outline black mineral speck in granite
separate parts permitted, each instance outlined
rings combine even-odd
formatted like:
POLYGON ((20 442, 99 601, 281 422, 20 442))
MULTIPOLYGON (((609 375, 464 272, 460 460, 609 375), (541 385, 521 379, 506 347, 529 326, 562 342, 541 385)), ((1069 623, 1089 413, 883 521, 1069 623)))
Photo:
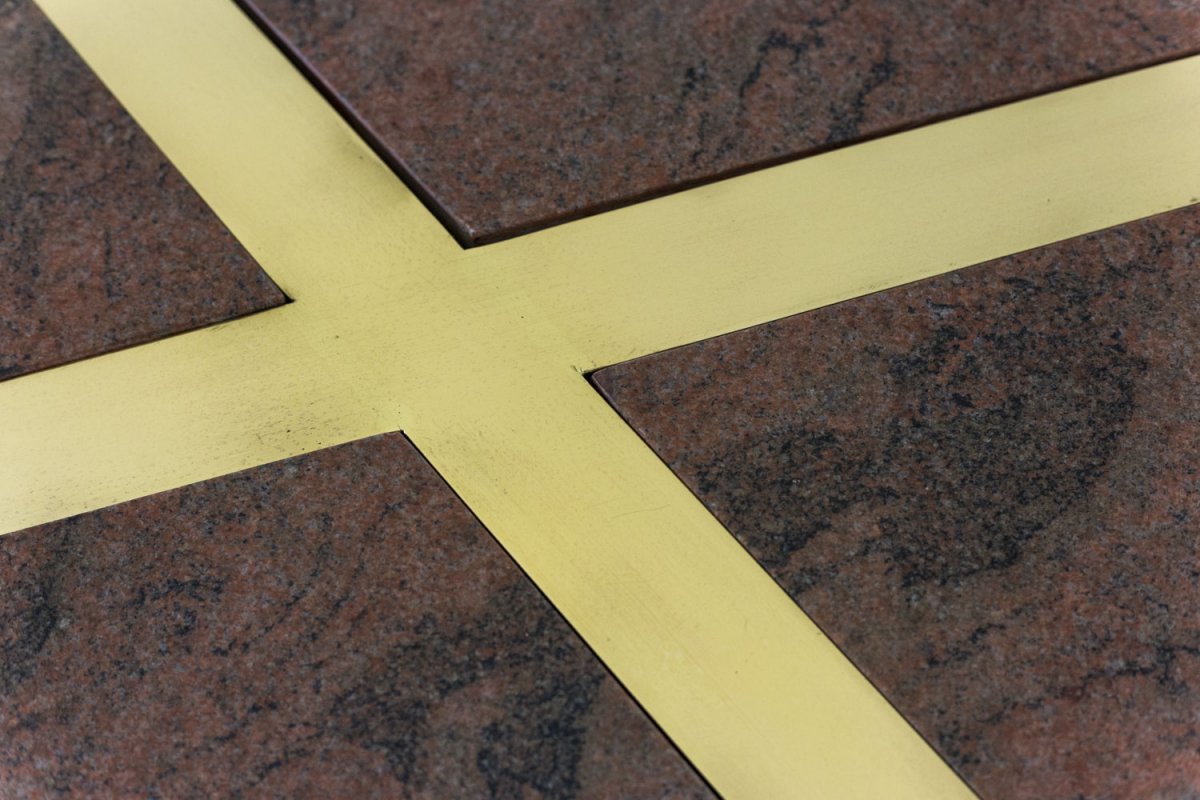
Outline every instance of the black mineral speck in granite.
POLYGON ((603 370, 595 381, 632 424, 784 588, 984 798, 1093 799, 1200 798, 1200 208, 1194 206, 603 370))
POLYGON ((135 797, 711 798, 705 785, 402 435, 387 435, 245 471, 0 538, 0 798, 135 797))

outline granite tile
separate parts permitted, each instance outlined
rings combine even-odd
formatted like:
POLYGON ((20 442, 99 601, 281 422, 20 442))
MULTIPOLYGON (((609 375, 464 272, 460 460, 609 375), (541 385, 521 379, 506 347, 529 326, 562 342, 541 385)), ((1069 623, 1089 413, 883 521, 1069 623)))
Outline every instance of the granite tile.
POLYGON ((1192 798, 1200 796, 1200 265, 1200 206, 1195 206, 603 370, 594 377, 609 399, 794 599, 985 798, 1192 798))
POLYGON ((351 443, 0 538, 0 795, 7 797, 346 797, 651 798, 712 796, 697 776, 409 443, 397 434, 351 443))
POLYGON ((30 0, 0 0, 0 227, 0 380, 285 303, 284 297, 30 0))
POLYGON ((687 0, 672 3, 619 0, 601 3, 518 0, 324 0, 240 0, 273 27, 375 134, 386 152, 421 184, 464 239, 483 242, 665 191, 953 115, 1200 51, 1200 6, 1193 0, 991 2, 984 0, 687 0))

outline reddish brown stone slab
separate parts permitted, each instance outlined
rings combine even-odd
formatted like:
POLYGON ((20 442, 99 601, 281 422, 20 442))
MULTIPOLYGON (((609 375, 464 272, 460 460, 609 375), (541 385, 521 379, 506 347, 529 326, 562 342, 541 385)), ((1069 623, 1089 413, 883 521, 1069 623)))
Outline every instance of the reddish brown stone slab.
POLYGON ((424 186, 464 239, 484 241, 712 178, 1187 54, 1200 50, 1200 8, 1189 0, 983 2, 979 0, 836 0, 689 0, 672 4, 634 0, 594 3, 529 0, 328 0, 242 0, 266 19, 376 134, 386 151, 424 186))
POLYGON ((27 0, 0 0, 0 223, 0 380, 282 304, 286 299, 33 4, 27 0))
POLYGON ((403 436, 391 434, 303 456, 0 538, 0 797, 424 797, 663 798, 711 796, 701 781, 403 436))
POLYGON ((612 402, 770 573, 985 798, 1191 798, 1200 792, 1200 206, 1193 207, 603 370, 595 378, 612 402))

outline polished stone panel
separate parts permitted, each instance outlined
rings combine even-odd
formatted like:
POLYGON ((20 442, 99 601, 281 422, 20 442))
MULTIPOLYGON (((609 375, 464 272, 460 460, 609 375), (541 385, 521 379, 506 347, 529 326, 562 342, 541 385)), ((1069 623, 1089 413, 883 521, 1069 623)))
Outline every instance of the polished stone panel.
POLYGON ((624 0, 602 3, 520 0, 325 0, 243 0, 265 17, 424 187, 466 240, 484 241, 682 186, 1115 73, 1200 50, 1200 7, 1192 0, 1131 0, 1122 3, 1075 0, 984 2, 977 0, 686 0, 670 3, 624 0))
POLYGON ((405 438, 394 434, 343 445, 0 538, 0 797, 389 797, 710 798, 705 785, 405 438))
POLYGON ((30 0, 0 2, 0 380, 283 304, 286 299, 30 0))
POLYGON ((985 798, 1185 798, 1200 795, 1200 241, 1199 205, 599 371, 594 380, 617 408, 794 599, 985 798))

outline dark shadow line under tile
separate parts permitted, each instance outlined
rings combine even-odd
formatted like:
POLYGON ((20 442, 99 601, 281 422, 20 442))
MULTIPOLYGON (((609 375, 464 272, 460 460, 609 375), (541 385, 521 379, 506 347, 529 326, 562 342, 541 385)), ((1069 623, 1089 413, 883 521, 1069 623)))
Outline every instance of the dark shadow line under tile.
POLYGON ((434 192, 389 148, 361 114, 321 74, 314 64, 305 57, 251 0, 232 0, 296 68, 447 230, 462 248, 468 249, 511 239, 582 219, 746 174, 819 155, 916 129, 1134 72, 1200 55, 1200 47, 1092 76, 1062 83, 1052 88, 1034 90, 963 109, 899 124, 830 144, 817 145, 713 173, 703 177, 651 188, 607 201, 598 202, 559 216, 537 219, 496 232, 472 238, 463 224, 441 205, 434 192))
POLYGON ((21 371, 8 376, 0 369, 0 384, 50 370, 93 359, 100 358, 129 349, 151 345, 166 340, 212 328, 220 327, 249 317, 268 313, 286 307, 295 301, 280 289, 272 280, 272 284, 284 299, 281 303, 265 308, 252 310, 214 322, 202 323, 196 326, 154 337, 143 341, 128 343, 75 357, 71 357, 64 361, 48 364, 31 370, 21 371))
POLYGON ((430 189, 383 143, 382 139, 353 108, 320 73, 314 65, 288 41, 286 37, 251 0, 232 0, 236 5, 350 126, 446 229, 459 245, 465 249, 475 246, 465 228, 441 206, 430 189))
POLYGON ((1200 48, 1190 51, 1115 70, 1111 72, 1064 83, 1051 89, 1037 90, 975 106, 883 128, 877 131, 833 143, 817 145, 749 163, 701 177, 647 190, 596 204, 553 218, 532 221, 492 234, 484 235, 464 246, 475 247, 515 238, 589 217, 774 167, 798 161, 986 111, 1150 68, 1200 55, 1200 48))
POLYGON ((504 556, 567 626, 601 667, 617 684, 629 699, 687 765, 698 779, 717 797, 722 797, 719 793, 698 769, 683 749, 679 747, 618 676, 613 673, 605 662, 576 628, 574 624, 543 591, 538 584, 509 552, 502 542, 491 531, 449 481, 425 455, 417 444, 405 432, 399 431, 417 455, 421 459, 488 535, 504 556))
MULTIPOLYGON (((816 620, 811 617, 790 595, 774 576, 770 574, 738 538, 718 520, 730 538, 788 598, 826 638, 829 644, 837 649, 859 674, 896 713, 908 727, 912 734, 921 738, 935 755, 956 775, 975 797, 981 800, 982 796, 963 773, 950 763, 934 745, 893 702, 869 676, 864 673, 857 663, 816 620)), ((583 375, 591 387, 609 407, 659 461, 664 469, 670 471, 684 488, 716 519, 711 509, 692 490, 652 446, 646 440, 633 424, 615 404, 613 400, 594 379, 595 370, 583 375)))

